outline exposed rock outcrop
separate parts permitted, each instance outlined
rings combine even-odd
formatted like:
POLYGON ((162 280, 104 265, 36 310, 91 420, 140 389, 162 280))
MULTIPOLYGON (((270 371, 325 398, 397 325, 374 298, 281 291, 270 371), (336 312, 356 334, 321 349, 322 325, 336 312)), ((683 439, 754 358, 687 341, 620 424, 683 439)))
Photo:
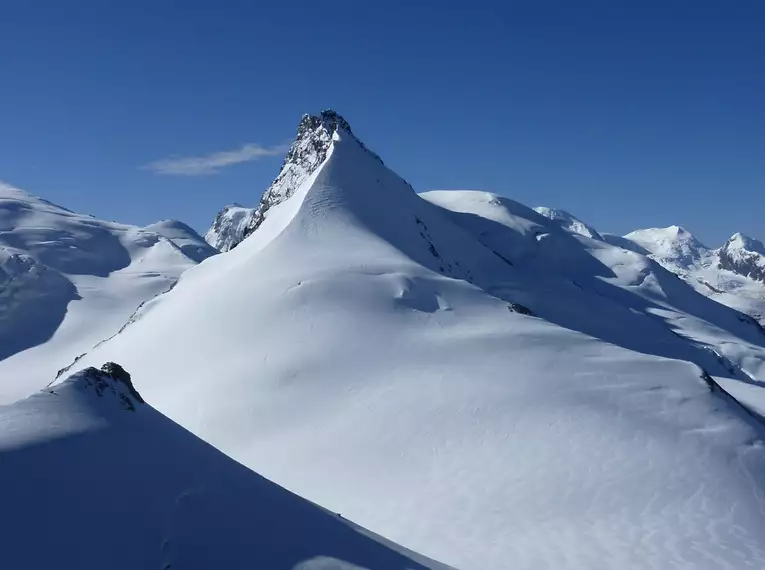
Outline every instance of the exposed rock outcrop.
POLYGON ((723 247, 718 251, 719 267, 759 281, 765 282, 765 247, 762 242, 739 233, 729 239, 723 247))
POLYGON ((244 239, 253 233, 264 221, 269 210, 291 197, 304 181, 308 179, 326 159, 335 132, 341 130, 357 140, 364 149, 381 162, 380 158, 355 137, 349 124, 343 117, 333 110, 324 110, 318 115, 304 115, 299 123, 296 136, 288 151, 278 175, 262 196, 257 208, 246 208, 237 205, 227 206, 218 214, 205 238, 209 244, 222 251, 227 251, 235 247, 244 239))

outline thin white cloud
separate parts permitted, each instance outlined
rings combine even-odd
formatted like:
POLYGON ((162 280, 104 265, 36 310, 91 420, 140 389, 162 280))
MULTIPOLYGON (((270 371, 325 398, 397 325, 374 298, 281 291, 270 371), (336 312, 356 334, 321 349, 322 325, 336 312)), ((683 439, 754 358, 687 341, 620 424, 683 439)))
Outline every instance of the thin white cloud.
POLYGON ((290 145, 280 145, 268 147, 250 143, 243 145, 240 149, 215 152, 204 156, 190 157, 178 157, 174 156, 151 162, 141 167, 144 170, 148 170, 158 174, 166 175, 195 176, 215 174, 223 168, 241 163, 255 161, 265 157, 276 156, 285 153, 290 145))

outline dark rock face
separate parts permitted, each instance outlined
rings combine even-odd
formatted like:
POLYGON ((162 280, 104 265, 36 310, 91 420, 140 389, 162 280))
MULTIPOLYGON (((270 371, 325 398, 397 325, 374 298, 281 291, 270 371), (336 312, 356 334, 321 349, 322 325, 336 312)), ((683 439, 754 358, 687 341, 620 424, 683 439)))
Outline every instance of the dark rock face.
POLYGON ((518 303, 510 303, 507 307, 509 311, 528 316, 535 316, 533 312, 528 308, 518 303))
POLYGON ((765 246, 759 241, 737 233, 718 251, 719 267, 724 269, 765 283, 765 246))
POLYGON ((220 251, 228 251, 244 239, 244 234, 249 224, 255 209, 243 207, 237 204, 233 204, 225 207, 216 215, 212 225, 205 235, 205 241, 214 248, 220 251))
POLYGON ((349 124, 343 117, 333 110, 324 110, 318 115, 304 115, 299 123, 296 136, 288 151, 279 173, 268 189, 264 192, 258 206, 253 209, 230 206, 225 208, 219 213, 205 237, 210 244, 222 251, 231 250, 260 227, 270 209, 290 198, 305 180, 309 178, 326 159, 335 133, 341 131, 354 138, 364 149, 381 162, 378 156, 367 149, 365 145, 355 137, 349 124))
POLYGON ((706 371, 702 369, 701 378, 707 386, 711 392, 719 392, 720 388, 718 384, 714 380, 706 371))
MULTIPOLYGON (((317 116, 304 114, 298 127, 296 139, 300 139, 315 131, 321 126, 328 132, 333 133, 339 128, 344 130, 349 134, 353 134, 350 125, 343 117, 333 110, 329 109, 323 111, 317 116)), ((295 158, 291 148, 284 162, 286 163, 295 158)))
POLYGON ((304 115, 299 123, 295 140, 290 147, 278 176, 265 192, 248 225, 244 232, 243 239, 250 235, 262 224, 269 209, 290 198, 301 184, 316 171, 325 160, 335 132, 341 130, 353 137, 351 127, 345 119, 333 110, 324 110, 318 115, 304 115))
POLYGON ((133 385, 131 379, 131 375, 122 367, 118 364, 113 362, 106 362, 101 368, 100 372, 102 372, 113 379, 125 385, 132 396, 140 403, 145 403, 145 402, 133 385))
POLYGON ((763 274, 744 260, 733 256, 723 248, 720 250, 719 257, 719 267, 745 276, 760 280, 765 280, 763 274))

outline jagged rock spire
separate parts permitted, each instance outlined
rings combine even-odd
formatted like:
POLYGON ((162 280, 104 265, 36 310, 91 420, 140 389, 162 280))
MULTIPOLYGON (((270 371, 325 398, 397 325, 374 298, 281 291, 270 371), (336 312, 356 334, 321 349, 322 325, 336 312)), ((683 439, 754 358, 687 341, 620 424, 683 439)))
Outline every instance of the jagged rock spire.
POLYGON ((265 219, 267 211, 291 197, 304 181, 312 175, 321 164, 325 161, 335 133, 341 130, 354 139, 363 148, 378 160, 382 162, 376 154, 372 152, 354 135, 350 125, 340 114, 328 108, 317 115, 304 114, 298 126, 296 136, 287 153, 279 173, 268 189, 264 192, 258 206, 254 209, 228 206, 217 215, 212 227, 205 236, 209 244, 223 251, 232 249, 257 229, 265 219))

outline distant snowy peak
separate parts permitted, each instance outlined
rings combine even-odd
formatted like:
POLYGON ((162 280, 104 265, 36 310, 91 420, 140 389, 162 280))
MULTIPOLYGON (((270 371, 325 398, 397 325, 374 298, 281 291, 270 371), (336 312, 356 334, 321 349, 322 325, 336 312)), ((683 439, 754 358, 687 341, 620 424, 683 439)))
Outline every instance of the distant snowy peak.
POLYGON ((735 233, 725 244, 722 249, 726 249, 730 251, 745 251, 765 256, 765 245, 760 241, 740 233, 735 233))
POLYGON ((709 254, 709 249, 696 239, 690 232, 679 226, 674 225, 664 228, 654 228, 635 231, 623 236, 647 251, 658 260, 671 262, 682 268, 687 268, 697 263, 704 257, 709 254))
POLYGON ((263 194, 258 206, 254 209, 244 208, 240 206, 228 206, 219 213, 205 237, 209 244, 222 251, 230 250, 255 231, 263 222, 269 210, 292 196, 300 185, 312 175, 326 159, 334 134, 338 131, 344 131, 380 163, 380 158, 355 137, 349 124, 343 117, 333 110, 324 110, 318 115, 304 115, 299 123, 296 137, 289 149, 279 174, 263 194))
POLYGON ((712 266, 758 281, 765 282, 765 245, 760 241, 740 233, 734 234, 723 246, 716 250, 711 250, 702 244, 690 233, 680 226, 671 226, 666 228, 657 228, 638 230, 625 235, 622 239, 641 248, 670 270, 698 268, 712 266))
POLYGON ((166 219, 143 228, 144 231, 151 232, 168 240, 179 249, 181 253, 193 261, 199 263, 208 257, 214 255, 219 252, 207 243, 198 233, 186 224, 174 219, 166 219))
POLYGON ((662 266, 685 281, 698 292, 720 303, 752 317, 761 324, 765 322, 765 252, 765 247, 761 242, 738 233, 733 236, 719 249, 708 249, 681 227, 672 226, 668 228, 658 228, 639 230, 622 237, 605 234, 604 239, 609 243, 651 257, 662 266))
POLYGON ((16 222, 33 216, 38 212, 44 212, 60 216, 64 218, 81 216, 68 209, 31 194, 26 191, 0 181, 0 231, 13 231, 16 227, 16 222))
POLYGON ((142 228, 130 225, 98 219, 90 215, 80 214, 7 184, 0 182, 0 245, 31 256, 39 262, 66 273, 77 274, 107 274, 129 263, 131 254, 142 248, 147 250, 161 241, 170 242, 171 246, 187 258, 181 261, 197 263, 216 253, 195 230, 178 220, 166 219, 142 228))
POLYGON ((205 243, 203 238, 192 228, 186 224, 176 219, 167 218, 144 227, 144 230, 150 231, 172 240, 178 240, 182 242, 189 240, 199 243, 205 243))
POLYGON ((763 243, 740 233, 735 233, 718 251, 719 267, 746 277, 760 281, 765 282, 765 247, 763 243))
POLYGON ((221 251, 228 251, 244 239, 244 233, 250 222, 255 211, 255 208, 248 208, 235 204, 231 204, 224 207, 216 216, 210 228, 204 236, 205 241, 214 248, 221 251))
POLYGON ((562 227, 570 232, 582 235, 599 241, 603 241, 603 237, 592 227, 578 219, 566 211, 558 209, 543 207, 537 207, 533 209, 541 215, 560 224, 562 227))

